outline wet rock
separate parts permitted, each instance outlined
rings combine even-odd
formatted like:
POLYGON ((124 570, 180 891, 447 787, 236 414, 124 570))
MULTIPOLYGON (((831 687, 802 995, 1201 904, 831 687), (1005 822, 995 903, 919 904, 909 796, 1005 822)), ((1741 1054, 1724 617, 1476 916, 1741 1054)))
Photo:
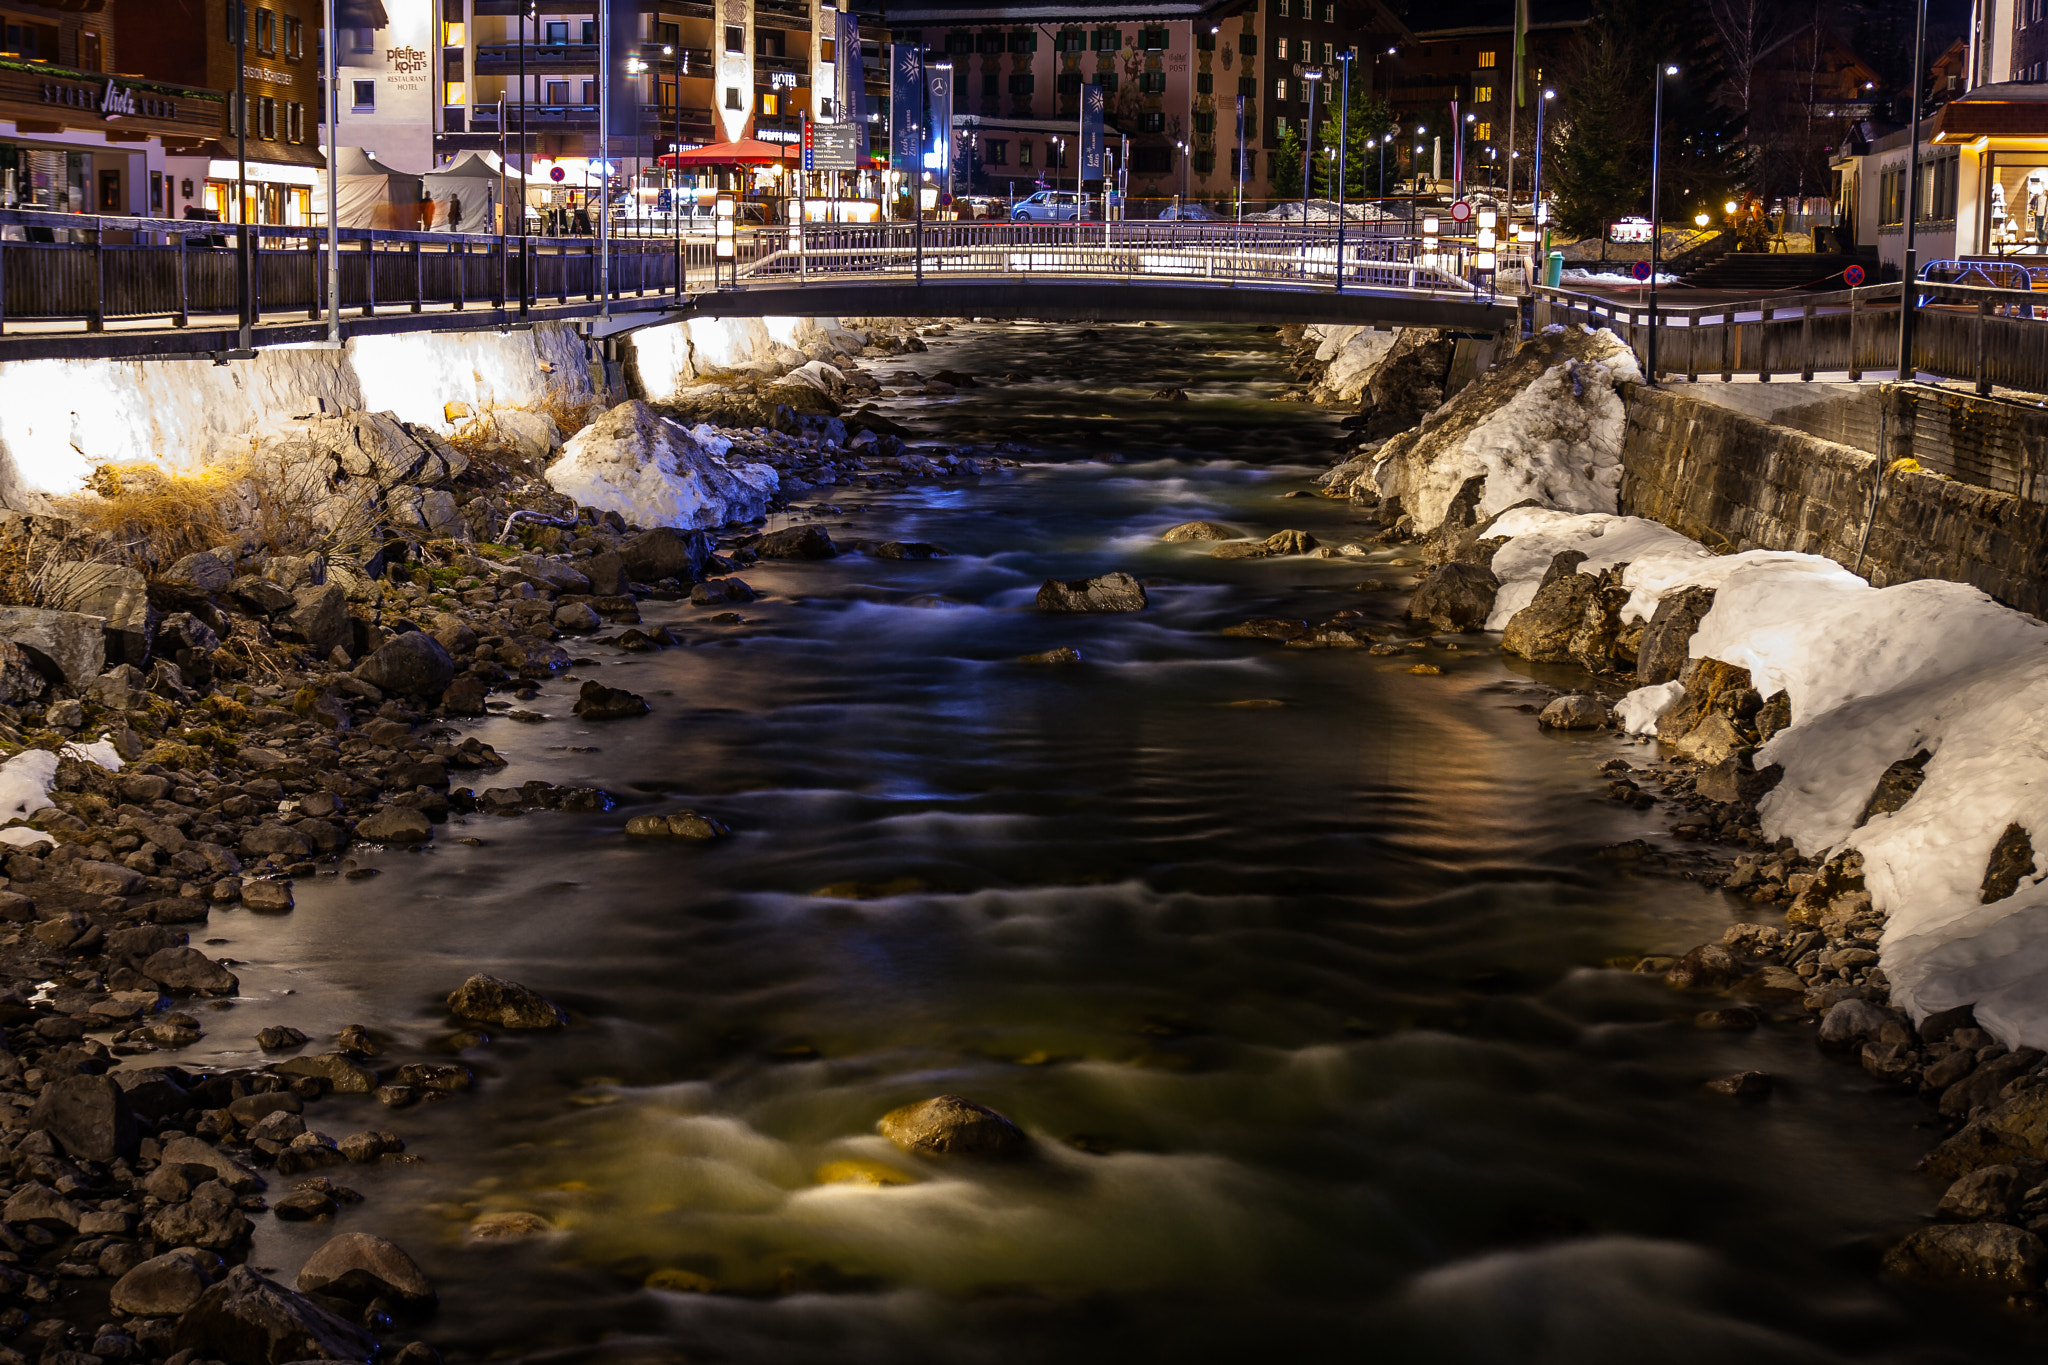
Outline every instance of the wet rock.
POLYGON ((410 807, 388 806, 358 823, 355 832, 357 839, 375 843, 409 845, 427 842, 432 838, 432 823, 424 812, 410 807))
POLYGON ((376 1073, 361 1065, 345 1053, 334 1052, 293 1058, 277 1064, 273 1069, 278 1075, 315 1077, 325 1082, 337 1093, 366 1094, 374 1092, 378 1083, 376 1073))
POLYGON ((1666 983, 1683 990, 1709 990, 1722 988, 1741 978, 1747 970, 1722 944, 1705 944, 1694 947, 1665 973, 1666 983))
POLYGON ((1936 1217, 1953 1221, 1972 1222, 2004 1219, 2017 1212, 2022 1196, 2031 1184, 2017 1166, 2001 1164, 1974 1171, 1955 1180, 1942 1197, 1936 1209, 1936 1217))
POLYGON ((2041 1059, 2042 1054, 2031 1049, 2022 1050, 1981 1062, 1964 1077, 1942 1091, 1936 1108, 1946 1117, 1957 1119, 1967 1118, 1974 1109, 1995 1107, 1999 1103, 2001 1092, 2008 1083, 2031 1070, 2041 1059))
POLYGON ((240 984, 232 972, 193 948, 180 946, 164 949, 153 954, 141 964, 142 974, 170 991, 212 995, 232 995, 240 984))
POLYGON ((1745 1100, 1758 1100, 1769 1097, 1774 1088, 1774 1079, 1768 1072, 1746 1071, 1714 1079, 1703 1084, 1702 1089, 1710 1093, 1745 1100))
POLYGON ((757 594, 741 579, 734 577, 726 577, 704 581, 695 585, 690 594, 690 600, 694 605, 707 606, 750 602, 756 599, 757 594))
POLYGON ((566 1012, 542 995, 526 986, 479 973, 468 979, 447 998, 447 1008, 458 1018, 515 1029, 551 1029, 567 1025, 566 1012))
POLYGON ((883 1135, 907 1150, 942 1155, 1013 1155, 1024 1151, 1030 1142, 1023 1132, 1003 1114, 957 1096, 946 1095, 898 1108, 883 1116, 876 1126, 883 1135))
POLYGON ((1016 657, 1013 662, 1023 664, 1061 665, 1077 663, 1083 659, 1080 650, 1069 647, 1059 647, 1054 649, 1016 657))
POLYGON ((243 881, 240 898, 245 908, 258 913, 280 913, 292 910, 295 904, 291 882, 284 880, 255 879, 243 881))
POLYGON ((404 1142, 394 1135, 377 1131, 364 1131, 341 1138, 336 1148, 347 1161, 358 1164, 371 1162, 384 1155, 404 1151, 404 1142))
POLYGON ((1689 643, 1704 616, 1711 610, 1715 595, 1714 588, 1688 587, 1667 594, 1659 601, 1655 614, 1644 629, 1637 652, 1636 672, 1640 685, 1659 684, 1677 679, 1687 660, 1689 643))
POLYGON ((1284 641, 1291 640, 1309 633, 1308 623, 1302 619, 1261 617, 1251 619, 1225 628, 1219 633, 1226 637, 1267 639, 1284 641))
POLYGON ((161 1159, 164 1165, 200 1167, 234 1194, 245 1194, 263 1188, 262 1179, 234 1158, 198 1138, 182 1136, 164 1144, 161 1159))
POLYGON ((18 646, 50 681, 81 689, 93 682, 105 666, 106 641, 100 618, 79 613, 22 606, 0 606, 0 638, 18 646))
POLYGON ((112 1078, 102 1075, 71 1075, 47 1084, 29 1116, 29 1127, 48 1132, 70 1157, 103 1163, 135 1156, 139 1137, 134 1115, 124 1091, 112 1078))
POLYGON ((1545 729, 1577 730, 1595 730, 1606 724, 1608 719, 1608 707, 1596 695, 1576 693, 1559 697, 1547 704, 1538 716, 1538 724, 1545 729))
POLYGON ((1415 590, 1406 610, 1407 619, 1423 621, 1442 632, 1466 632, 1482 629, 1493 608, 1500 584, 1490 568, 1478 565, 1454 562, 1441 565, 1415 590))
POLYGON ((458 716, 480 716, 485 714, 488 688, 484 682, 474 677, 462 677, 455 680, 442 696, 442 706, 448 714, 458 716))
POLYGON ((2048 1271, 2048 1247, 2033 1233, 1997 1222, 1926 1227, 1914 1230, 1884 1255, 1883 1268, 1888 1274, 1911 1281, 2013 1294, 2038 1292, 2048 1271))
POLYGON ((727 837, 731 831, 720 822, 694 811, 683 811, 664 815, 651 814, 633 817, 627 823, 626 832, 629 836, 651 838, 679 838, 706 841, 727 837))
POLYGON ((815 560, 834 557, 838 552, 837 547, 823 528, 813 524, 785 528, 750 539, 746 544, 763 559, 815 560))
POLYGON ((651 709, 645 699, 624 689, 608 687, 593 680, 587 680, 583 684, 573 709, 575 715, 589 721, 607 721, 634 717, 647 714, 651 709))
POLYGON ((344 1232, 324 1243, 306 1262, 296 1279, 297 1289, 363 1304, 380 1296, 412 1307, 434 1303, 437 1293, 421 1269, 403 1249, 386 1239, 361 1232, 344 1232))
POLYGON ((193 1191, 191 1198, 181 1203, 166 1204, 143 1221, 141 1228, 153 1241, 173 1246, 190 1246, 215 1250, 228 1250, 243 1242, 251 1233, 252 1225, 236 1204, 232 1194, 221 1182, 209 1181, 193 1191))
POLYGON ((588 603, 576 602, 559 606, 553 614, 553 623, 560 630, 570 633, 587 633, 599 629, 603 624, 602 619, 588 603))
POLYGON ((1910 758, 1894 761, 1881 775, 1857 823, 1859 827, 1878 815, 1894 813, 1904 807, 1925 781, 1924 766, 1931 756, 1927 750, 1921 750, 1910 758))
POLYGON ((539 1215, 523 1211, 498 1211, 481 1214, 470 1223, 467 1230, 470 1237, 482 1241, 521 1241, 544 1235, 553 1231, 553 1225, 539 1215))
POLYGON ((633 537, 620 545, 617 550, 626 574, 633 582, 656 583, 669 577, 688 582, 699 578, 711 548, 708 536, 703 531, 684 531, 669 527, 656 527, 633 537))
POLYGON ((1095 577, 1067 580, 1047 579, 1036 596, 1036 607, 1042 611, 1065 613, 1122 612, 1141 610, 1147 605, 1148 598, 1144 586, 1129 574, 1118 572, 1095 577))
POLYGON ((203 1293, 198 1302, 180 1319, 171 1347, 232 1365, 277 1365, 310 1360, 368 1360, 375 1346, 368 1334, 305 1297, 241 1265, 203 1293))
POLYGON ((220 1269, 220 1257, 195 1247, 182 1247, 138 1264, 113 1284, 109 1302, 118 1311, 135 1317, 174 1317, 189 1311, 213 1283, 220 1269))
POLYGON ((1504 651, 1537 662, 1572 663, 1571 643, 1597 587, 1596 578, 1577 572, 1577 565, 1587 557, 1580 551, 1567 551, 1558 553, 1530 605, 1517 612, 1507 623, 1501 646, 1504 651))
POLYGON ((1243 532, 1213 521, 1191 521, 1174 526, 1161 534, 1160 540, 1172 542, 1195 541, 1219 541, 1245 539, 1243 532))
POLYGON ((892 540, 875 546, 870 552, 873 558, 895 560, 927 560, 948 557, 948 551, 937 545, 922 541, 906 542, 892 540))
POLYGON ((1839 1001, 1828 1010, 1820 1025, 1819 1040, 1823 1046, 1845 1047, 1878 1035, 1887 1023, 1893 1022, 1898 1016, 1865 1000, 1852 998, 1839 1001))
POLYGON ((29 1182, 18 1187, 0 1209, 0 1217, 9 1223, 76 1230, 84 1213, 82 1207, 44 1184, 29 1182))
POLYGON ((438 697, 454 679, 455 665, 447 649, 433 636, 421 631, 408 631, 387 641, 357 667, 356 675, 385 693, 421 697, 438 697))
POLYGON ((2013 895, 2021 881, 2034 875, 2036 868, 2029 832, 2021 824, 2013 823, 2004 828, 1989 857, 1980 893, 1981 903, 1990 904, 2013 895))

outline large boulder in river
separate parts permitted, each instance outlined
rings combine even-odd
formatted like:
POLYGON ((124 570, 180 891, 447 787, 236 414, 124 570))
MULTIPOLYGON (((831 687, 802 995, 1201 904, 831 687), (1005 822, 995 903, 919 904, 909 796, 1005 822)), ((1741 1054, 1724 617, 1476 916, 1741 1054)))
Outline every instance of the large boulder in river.
POLYGON ((1597 587, 1597 579, 1577 572, 1577 565, 1587 557, 1580 551, 1564 551, 1556 556, 1532 602, 1510 619, 1503 634, 1502 650, 1536 662, 1573 663, 1572 642, 1597 587))
POLYGON ((1047 579, 1037 594, 1036 605, 1039 610, 1064 613, 1122 612, 1141 610, 1147 605, 1147 595, 1142 583, 1127 573, 1117 572, 1095 577, 1067 580, 1047 579))
POLYGON ((1901 1279, 2010 1294, 2038 1293, 2048 1269, 2048 1248, 2037 1234, 2006 1224, 1989 1222, 1925 1227, 1910 1232, 1884 1255, 1885 1272, 1901 1279))
POLYGON ((1481 629, 1492 611, 1500 583, 1490 569, 1480 565, 1454 562, 1441 565, 1419 586, 1411 598, 1406 614, 1410 620, 1425 621, 1439 631, 1463 632, 1481 629))
POLYGON ((817 525, 788 527, 753 538, 747 544, 760 558, 794 560, 815 560, 835 557, 839 550, 826 531, 817 525))
POLYGON ((170 1349, 236 1365, 276 1365, 309 1360, 367 1361, 376 1347, 374 1341, 362 1330, 294 1290, 288 1289, 244 1266, 238 1266, 205 1292, 178 1322, 170 1349))
POLYGON ((16 644, 51 681, 77 688, 84 688, 98 676, 105 664, 104 619, 79 613, 20 606, 0 607, 0 638, 16 644))
POLYGON ((883 1116, 876 1126, 881 1134, 907 1150, 942 1155, 1011 1155, 1026 1149, 1030 1139, 1010 1120, 998 1112, 958 1096, 944 1095, 896 1109, 883 1116))
POLYGON ((344 1232, 327 1241, 306 1262, 296 1280, 298 1290, 361 1303, 382 1297, 413 1306, 433 1303, 437 1294, 417 1263, 401 1248, 386 1239, 362 1232, 344 1232))
POLYGON ((356 675, 385 692, 421 697, 439 697, 454 679, 455 666, 448 649, 434 636, 423 631, 410 630, 387 641, 357 667, 356 675))
POLYGON ((124 1091, 112 1078, 102 1075, 70 1075, 46 1085, 29 1117, 29 1127, 47 1131, 70 1157, 104 1163, 136 1154, 139 1138, 136 1121, 124 1091))
POLYGON ((563 1027, 567 1021, 566 1013, 545 997, 528 987, 479 973, 468 979, 447 998, 447 1006, 458 1018, 516 1029, 549 1029, 563 1027))
POLYGON ((777 473, 769 466, 726 459, 729 443, 700 427, 701 436, 656 412, 644 401, 630 400, 610 410, 570 440, 545 477, 552 487, 585 505, 613 512, 640 525, 685 528, 712 528, 761 516, 779 485, 777 473))
POLYGON ((652 584, 668 578, 692 583, 701 577, 704 564, 712 551, 710 540, 702 531, 680 531, 672 527, 663 526, 650 529, 622 543, 617 552, 623 573, 633 581, 652 584))
POLYGON ((1215 521, 1198 520, 1179 524, 1170 528, 1161 534, 1160 539, 1169 542, 1202 541, 1224 541, 1244 538, 1244 533, 1215 521))
POLYGON ((190 1310, 213 1284, 221 1259, 210 1251, 184 1246, 134 1266, 113 1285, 108 1301, 117 1311, 139 1317, 174 1317, 190 1310))
POLYGON ((1692 585, 1667 594, 1659 602, 1651 621, 1645 626, 1638 649, 1636 671, 1640 683, 1644 685, 1660 684, 1677 679, 1687 660, 1690 640, 1715 601, 1715 589, 1692 585))

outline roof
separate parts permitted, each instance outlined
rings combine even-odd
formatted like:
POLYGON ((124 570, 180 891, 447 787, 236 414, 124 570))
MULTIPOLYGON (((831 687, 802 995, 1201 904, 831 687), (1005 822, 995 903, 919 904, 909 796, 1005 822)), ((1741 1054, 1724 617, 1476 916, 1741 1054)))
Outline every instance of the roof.
MULTIPOLYGON (((1511 31, 1513 22, 1512 0, 1443 0, 1430 6, 1427 16, 1414 15, 1409 25, 1419 39, 1446 38, 1471 34, 1511 31)), ((1591 0, 1529 0, 1529 31, 1580 27, 1591 21, 1591 0)))
POLYGON ((1980 137, 2007 138, 2048 138, 2048 84, 2011 82, 1975 87, 1945 104, 1935 117, 1935 138, 1949 142, 1980 137))

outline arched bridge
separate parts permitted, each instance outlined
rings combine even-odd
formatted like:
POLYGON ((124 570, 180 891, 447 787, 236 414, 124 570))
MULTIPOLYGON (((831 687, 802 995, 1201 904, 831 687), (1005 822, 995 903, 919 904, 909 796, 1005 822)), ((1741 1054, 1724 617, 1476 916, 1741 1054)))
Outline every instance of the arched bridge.
POLYGON ((330 297, 338 298, 341 336, 515 328, 542 321, 573 321, 599 337, 704 315, 979 316, 1081 320, 1425 325, 1491 335, 1515 323, 1516 305, 1487 293, 1470 248, 1348 225, 1341 244, 1334 225, 1201 223, 933 223, 780 227, 748 231, 723 258, 711 237, 669 235, 580 238, 343 230, 331 256, 324 227, 262 227, 15 211, 0 212, 0 358, 236 357, 253 347, 317 343, 330 338, 330 297))

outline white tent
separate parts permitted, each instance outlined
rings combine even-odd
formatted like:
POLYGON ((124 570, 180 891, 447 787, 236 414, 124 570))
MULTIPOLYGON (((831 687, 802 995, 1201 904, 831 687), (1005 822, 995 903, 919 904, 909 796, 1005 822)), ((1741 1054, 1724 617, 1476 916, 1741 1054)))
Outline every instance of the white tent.
MULTIPOLYGON (((471 151, 422 177, 426 197, 433 203, 429 231, 483 233, 500 231, 498 206, 507 200, 515 205, 524 203, 524 178, 520 171, 502 162, 495 153, 471 151)), ((517 209, 508 218, 508 223, 517 223, 517 209)))
MULTIPOLYGON (((378 160, 373 152, 353 147, 341 147, 336 152, 338 221, 340 227, 394 230, 418 230, 423 226, 424 196, 421 176, 392 168, 378 160)), ((327 192, 323 170, 313 196, 313 221, 317 226, 326 224, 327 192)))

